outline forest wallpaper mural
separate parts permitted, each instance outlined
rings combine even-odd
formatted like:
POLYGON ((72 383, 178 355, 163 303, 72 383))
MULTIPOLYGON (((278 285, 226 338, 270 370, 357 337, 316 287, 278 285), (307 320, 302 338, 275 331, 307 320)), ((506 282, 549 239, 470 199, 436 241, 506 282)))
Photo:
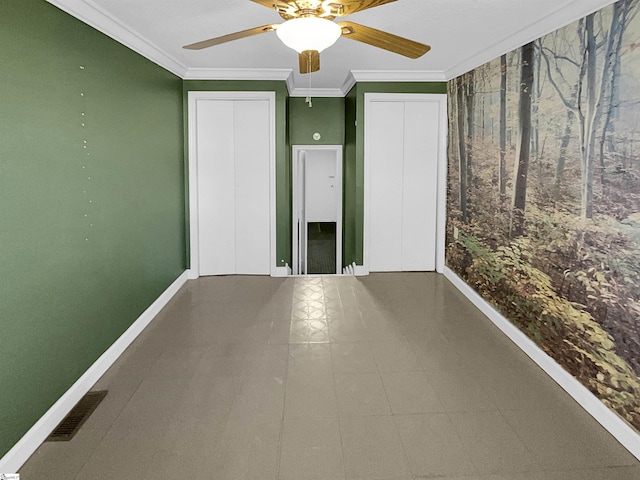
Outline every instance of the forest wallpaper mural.
POLYGON ((447 242, 447 265, 616 413, 640 432, 640 14, 640 0, 622 0, 449 82, 450 131, 447 242))

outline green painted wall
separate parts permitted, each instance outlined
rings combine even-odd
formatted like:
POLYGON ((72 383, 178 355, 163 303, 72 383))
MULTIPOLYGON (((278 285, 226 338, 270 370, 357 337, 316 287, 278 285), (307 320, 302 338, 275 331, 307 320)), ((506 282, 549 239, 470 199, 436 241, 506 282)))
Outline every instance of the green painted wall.
MULTIPOLYGON (((187 80, 183 82, 184 99, 185 139, 188 139, 187 125, 188 105, 187 99, 189 91, 272 91, 276 93, 276 228, 276 244, 277 266, 283 266, 287 263, 291 265, 291 183, 290 150, 287 127, 287 103, 288 93, 285 82, 281 81, 222 81, 200 80, 187 80)), ((185 142, 185 155, 188 154, 188 142, 185 142)), ((187 236, 187 249, 189 244, 187 236)))
POLYGON ((185 269, 182 96, 182 80, 42 0, 1 0, 0 9, 0 249, 1 280, 0 285, 0 458, 130 325, 185 269))
POLYGON ((345 172, 345 191, 351 191, 348 198, 349 218, 353 225, 345 225, 345 233, 349 231, 349 237, 345 239, 345 246, 350 246, 348 251, 345 247, 344 264, 355 263, 362 266, 364 258, 363 246, 364 230, 364 95, 371 92, 382 93, 416 93, 447 94, 447 82, 389 82, 363 82, 355 85, 347 96, 347 144, 345 162, 348 166, 345 172), (355 147, 353 143, 353 131, 349 123, 354 101, 355 99, 355 147), (349 251, 350 258, 345 253, 349 251))
POLYGON ((344 98, 313 98, 311 109, 303 97, 291 97, 289 102, 288 124, 291 145, 343 145, 345 136, 345 121, 344 98), (313 133, 321 133, 321 139, 317 141, 313 139, 313 133))

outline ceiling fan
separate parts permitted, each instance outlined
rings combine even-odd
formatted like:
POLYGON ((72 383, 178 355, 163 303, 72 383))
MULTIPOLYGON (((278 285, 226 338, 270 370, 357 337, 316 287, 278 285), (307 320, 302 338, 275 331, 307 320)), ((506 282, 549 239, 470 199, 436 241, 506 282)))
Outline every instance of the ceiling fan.
POLYGON ((371 8, 394 2, 395 0, 250 0, 256 3, 274 9, 286 22, 279 24, 271 24, 233 33, 187 45, 182 48, 193 50, 199 50, 235 40, 274 31, 285 44, 299 53, 299 68, 302 75, 320 70, 320 60, 319 53, 333 44, 341 36, 414 59, 419 58, 430 50, 430 46, 369 27, 346 21, 338 23, 332 21, 337 17, 341 17, 371 8))

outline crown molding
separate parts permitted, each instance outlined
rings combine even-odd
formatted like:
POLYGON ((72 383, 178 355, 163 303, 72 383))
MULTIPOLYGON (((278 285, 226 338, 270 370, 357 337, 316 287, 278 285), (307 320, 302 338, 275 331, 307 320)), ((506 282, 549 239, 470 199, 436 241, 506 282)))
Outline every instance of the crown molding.
POLYGON ((476 53, 444 72, 445 80, 450 80, 495 59, 500 56, 567 25, 615 2, 617 0, 575 0, 550 12, 540 20, 533 23, 489 48, 476 53))
POLYGON ((346 96, 349 92, 356 84, 357 83, 352 71, 350 71, 345 80, 341 88, 342 93, 343 91, 343 96, 347 97, 346 96))
POLYGON ((188 68, 183 76, 183 80, 252 80, 275 81, 287 81, 292 75, 292 69, 274 69, 228 68, 188 68))
POLYGON ((153 43, 97 5, 90 0, 46 0, 51 4, 127 47, 172 73, 182 78, 187 70, 186 66, 162 50, 153 43))
POLYGON ((354 85, 357 82, 350 71, 341 88, 318 88, 314 89, 304 88, 297 88, 294 84, 294 77, 293 71, 287 80, 287 87, 290 97, 345 97, 354 85))
POLYGON ((286 81, 288 92, 290 97, 321 97, 325 98, 334 97, 343 97, 347 94, 342 89, 334 88, 297 88, 294 83, 294 76, 292 70, 286 81))
POLYGON ((294 88, 293 90, 289 90, 289 97, 317 97, 315 98, 323 97, 340 97, 340 98, 345 96, 341 89, 321 88, 310 88, 312 89, 304 88, 294 88))
POLYGON ((354 70, 349 72, 341 88, 296 88, 294 84, 293 73, 287 80, 287 88, 291 97, 345 97, 357 82, 441 82, 446 81, 444 72, 432 71, 376 71, 354 70))
POLYGON ((350 75, 354 78, 354 82, 442 82, 447 80, 443 71, 430 71, 408 70, 396 70, 392 71, 382 70, 351 70, 350 75))

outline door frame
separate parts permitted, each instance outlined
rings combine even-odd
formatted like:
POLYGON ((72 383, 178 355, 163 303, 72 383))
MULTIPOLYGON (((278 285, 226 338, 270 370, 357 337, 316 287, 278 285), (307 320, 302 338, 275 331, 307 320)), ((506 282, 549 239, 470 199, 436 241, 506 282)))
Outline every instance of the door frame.
POLYGON ((369 125, 368 117, 371 103, 384 101, 399 102, 427 102, 439 104, 439 116, 438 121, 439 127, 437 161, 437 190, 436 213, 436 247, 435 258, 436 272, 443 273, 445 265, 446 208, 447 192, 447 157, 448 131, 447 94, 410 94, 388 93, 364 93, 364 194, 363 245, 363 264, 360 268, 360 274, 369 274, 368 253, 367 247, 369 242, 370 226, 370 170, 367 160, 371 151, 369 125))
POLYGON ((276 257, 276 192, 275 177, 276 150, 275 107, 276 99, 275 92, 265 91, 250 92, 210 91, 188 91, 188 204, 190 261, 189 278, 194 279, 199 278, 200 274, 199 261, 199 204, 198 181, 197 122, 198 117, 197 112, 199 102, 227 100, 267 100, 269 104, 269 137, 270 141, 269 154, 269 173, 270 241, 270 276, 277 276, 276 257))
MULTIPOLYGON (((335 181, 339 188, 339 192, 337 204, 336 241, 336 275, 342 274, 342 265, 343 223, 343 145, 293 145, 292 148, 292 260, 292 275, 299 275, 299 269, 298 258, 299 254, 298 247, 297 227, 298 221, 298 209, 300 205, 299 177, 300 171, 300 163, 305 157, 306 151, 331 151, 335 152, 336 166, 336 177, 335 181)), ((306 230, 304 235, 307 236, 306 230)))

